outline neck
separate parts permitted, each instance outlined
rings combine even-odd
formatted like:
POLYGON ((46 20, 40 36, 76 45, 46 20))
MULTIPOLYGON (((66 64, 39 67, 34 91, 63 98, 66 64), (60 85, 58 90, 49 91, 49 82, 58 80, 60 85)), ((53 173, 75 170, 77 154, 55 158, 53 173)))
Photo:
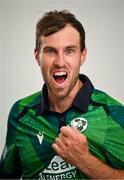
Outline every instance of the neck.
POLYGON ((83 85, 81 81, 79 80, 78 80, 75 86, 70 93, 70 94, 62 98, 56 97, 58 96, 52 95, 50 92, 48 95, 49 100, 50 104, 50 107, 51 111, 62 113, 66 111, 69 107, 71 107, 72 104, 78 92, 82 86, 83 85))

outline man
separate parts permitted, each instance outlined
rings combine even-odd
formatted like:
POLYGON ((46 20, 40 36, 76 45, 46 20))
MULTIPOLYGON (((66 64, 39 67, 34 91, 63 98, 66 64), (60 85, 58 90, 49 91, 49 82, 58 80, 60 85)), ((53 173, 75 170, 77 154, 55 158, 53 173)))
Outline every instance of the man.
POLYGON ((43 87, 42 92, 38 92, 28 97, 22 99, 15 103, 10 113, 8 121, 8 128, 5 148, 1 160, 0 178, 18 178, 22 177, 22 179, 86 179, 90 178, 95 179, 124 179, 124 106, 103 92, 95 89, 90 80, 84 75, 79 75, 80 67, 84 62, 86 58, 87 50, 85 46, 85 32, 81 23, 76 19, 74 15, 67 11, 55 11, 46 13, 39 21, 36 28, 36 40, 35 57, 41 70, 45 83, 43 87))

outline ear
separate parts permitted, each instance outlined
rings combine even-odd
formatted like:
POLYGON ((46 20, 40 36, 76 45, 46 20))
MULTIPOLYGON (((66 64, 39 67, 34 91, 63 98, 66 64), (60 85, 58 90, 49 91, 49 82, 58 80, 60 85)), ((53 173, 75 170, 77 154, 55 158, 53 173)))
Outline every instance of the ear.
POLYGON ((36 62, 37 60, 38 65, 40 65, 39 56, 38 58, 39 54, 37 49, 34 49, 34 54, 36 62))
POLYGON ((82 51, 81 56, 81 65, 85 62, 87 54, 87 48, 86 48, 82 51))

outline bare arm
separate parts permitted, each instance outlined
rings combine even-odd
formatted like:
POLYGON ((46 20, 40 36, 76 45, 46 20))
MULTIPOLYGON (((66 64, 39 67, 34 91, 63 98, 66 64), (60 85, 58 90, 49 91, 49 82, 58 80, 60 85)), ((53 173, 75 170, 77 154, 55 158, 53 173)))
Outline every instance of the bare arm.
POLYGON ((77 130, 73 128, 69 127, 62 127, 61 130, 61 132, 58 138, 56 138, 55 142, 52 146, 53 148, 57 153, 60 156, 66 161, 71 164, 75 166, 83 172, 90 178, 94 178, 95 179, 99 178, 104 179, 124 179, 124 170, 121 170, 115 169, 109 166, 91 154, 89 151, 87 140, 87 138, 77 130), (78 138, 78 142, 77 140, 78 138))

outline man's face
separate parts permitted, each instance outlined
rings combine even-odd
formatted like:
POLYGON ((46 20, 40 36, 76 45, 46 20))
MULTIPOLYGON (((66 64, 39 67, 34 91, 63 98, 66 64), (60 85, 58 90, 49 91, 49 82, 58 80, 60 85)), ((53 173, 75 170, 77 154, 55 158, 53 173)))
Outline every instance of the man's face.
POLYGON ((66 27, 59 31, 53 34, 46 37, 42 36, 41 39, 41 45, 39 53, 36 50, 35 55, 35 56, 40 66, 43 78, 47 86, 49 94, 50 92, 54 97, 63 98, 67 96, 71 93, 73 89, 75 89, 77 85, 79 74, 80 66, 84 61, 86 57, 86 49, 81 52, 80 49, 80 36, 78 31, 68 24, 66 27))

